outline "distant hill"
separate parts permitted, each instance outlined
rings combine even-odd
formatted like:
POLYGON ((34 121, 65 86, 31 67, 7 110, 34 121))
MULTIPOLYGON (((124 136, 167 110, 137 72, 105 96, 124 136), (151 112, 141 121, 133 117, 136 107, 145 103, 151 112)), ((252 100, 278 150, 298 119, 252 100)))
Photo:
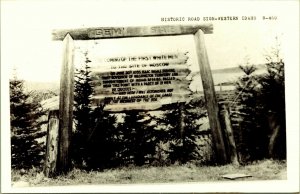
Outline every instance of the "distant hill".
POLYGON ((39 82, 25 81, 24 84, 24 90, 29 93, 31 94, 29 95, 35 99, 35 100, 42 101, 49 99, 50 99, 53 97, 58 96, 59 92, 59 83, 57 82, 39 82))
POLYGON ((243 71, 238 67, 232 67, 230 68, 215 69, 213 69, 211 70, 213 74, 226 73, 240 73, 243 71))
MULTIPOLYGON (((238 67, 233 67, 229 68, 215 69, 212 70, 212 74, 227 73, 242 73, 242 70, 238 67)), ((258 69, 257 70, 265 69, 265 65, 263 64, 258 64, 260 65, 256 65, 254 66, 258 69)))
POLYGON ((51 91, 57 94, 58 94, 59 90, 59 82, 43 82, 29 81, 25 81, 24 86, 25 87, 25 91, 29 92, 32 91, 42 92, 45 91, 51 91))

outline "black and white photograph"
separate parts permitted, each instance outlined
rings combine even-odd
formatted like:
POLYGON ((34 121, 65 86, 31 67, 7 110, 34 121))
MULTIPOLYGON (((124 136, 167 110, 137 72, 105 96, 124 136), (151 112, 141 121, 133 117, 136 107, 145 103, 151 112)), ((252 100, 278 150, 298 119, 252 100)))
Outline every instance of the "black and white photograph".
POLYGON ((2 0, 1 5, 1 192, 7 193, 16 192, 50 193, 133 192, 153 193, 172 192, 186 193, 223 192, 299 192, 299 1, 162 1, 91 1, 40 1, 2 0))

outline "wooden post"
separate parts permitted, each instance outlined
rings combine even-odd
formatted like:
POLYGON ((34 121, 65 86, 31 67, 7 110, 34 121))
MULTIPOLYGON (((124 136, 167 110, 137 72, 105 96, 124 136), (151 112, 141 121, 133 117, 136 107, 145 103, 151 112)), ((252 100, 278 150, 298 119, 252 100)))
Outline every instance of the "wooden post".
POLYGON ((224 135, 225 139, 224 142, 226 142, 227 146, 227 151, 229 159, 229 160, 232 164, 239 165, 238 158, 235 141, 234 138, 231 122, 230 118, 229 111, 227 104, 223 103, 220 103, 220 117, 222 118, 223 124, 222 126, 224 130, 224 135))
POLYGON ((212 136, 215 148, 216 156, 217 163, 222 164, 226 163, 227 159, 227 156, 220 124, 219 115, 219 110, 217 101, 215 91, 212 75, 205 46, 204 41, 204 35, 203 30, 199 29, 194 36, 196 46, 196 50, 198 61, 200 68, 200 72, 203 85, 204 94, 206 102, 210 126, 212 132, 212 136))
POLYGON ((73 62, 74 42, 70 34, 67 34, 63 41, 63 50, 64 50, 62 67, 61 74, 60 87, 59 110, 59 145, 58 160, 58 164, 57 168, 59 173, 64 173, 69 171, 71 162, 70 157, 70 146, 72 130, 73 118, 73 107, 74 93, 73 95, 74 89, 74 71, 73 62))
POLYGON ((57 158, 58 152, 58 144, 59 124, 59 114, 58 110, 53 110, 49 112, 48 121, 47 135, 46 146, 46 154, 44 167, 43 172, 46 177, 53 177, 56 173, 57 158))

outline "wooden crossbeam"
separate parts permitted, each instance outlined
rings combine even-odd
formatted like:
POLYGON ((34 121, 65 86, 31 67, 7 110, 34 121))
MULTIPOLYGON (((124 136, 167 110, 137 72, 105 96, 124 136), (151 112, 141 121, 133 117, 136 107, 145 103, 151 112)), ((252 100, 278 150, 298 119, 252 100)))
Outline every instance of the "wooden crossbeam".
POLYGON ((52 30, 52 40, 63 40, 68 33, 71 35, 73 40, 78 40, 101 39, 117 38, 138 37, 162 36, 195 34, 200 28, 205 34, 211 34, 213 31, 213 24, 203 24, 199 25, 171 25, 151 26, 129 27, 104 27, 88 28, 74 29, 52 30))

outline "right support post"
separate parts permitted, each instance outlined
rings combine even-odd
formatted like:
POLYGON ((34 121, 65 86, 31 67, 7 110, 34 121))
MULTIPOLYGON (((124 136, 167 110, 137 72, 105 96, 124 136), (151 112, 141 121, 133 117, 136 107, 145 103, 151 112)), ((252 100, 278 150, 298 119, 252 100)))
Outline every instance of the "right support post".
POLYGON ((207 54, 204 42, 204 35, 203 30, 199 29, 194 36, 198 61, 200 68, 200 73, 202 81, 207 110, 208 114, 210 127, 212 132, 212 137, 215 150, 216 158, 216 162, 219 164, 223 164, 227 163, 227 157, 225 145, 223 140, 223 136, 220 123, 219 113, 219 109, 215 92, 214 84, 211 71, 207 54))

